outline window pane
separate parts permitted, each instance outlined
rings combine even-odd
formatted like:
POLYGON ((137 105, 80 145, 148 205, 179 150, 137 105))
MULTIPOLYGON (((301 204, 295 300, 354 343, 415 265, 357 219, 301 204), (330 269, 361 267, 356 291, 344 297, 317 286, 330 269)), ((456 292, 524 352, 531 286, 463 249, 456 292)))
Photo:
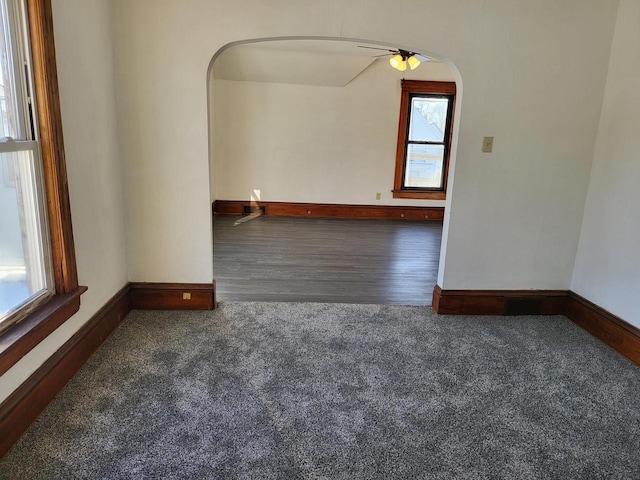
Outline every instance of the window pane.
POLYGON ((31 298, 42 293, 47 287, 47 279, 46 264, 42 238, 42 220, 38 205, 38 196, 35 165, 33 151, 0 152, 0 321, 7 317, 9 313, 31 298))
POLYGON ((409 138, 410 141, 422 141, 443 142, 445 133, 447 116, 448 104, 449 100, 446 98, 435 98, 413 97, 411 103, 411 108, 409 138))
POLYGON ((12 39, 10 34, 8 5, 6 0, 1 0, 0 3, 0 138, 4 137, 21 138, 19 130, 20 106, 17 100, 14 70, 14 60, 15 56, 12 50, 12 39))
POLYGON ((444 146, 440 145, 409 144, 407 150, 404 187, 410 187, 433 188, 442 188, 442 176, 444 153, 444 146))

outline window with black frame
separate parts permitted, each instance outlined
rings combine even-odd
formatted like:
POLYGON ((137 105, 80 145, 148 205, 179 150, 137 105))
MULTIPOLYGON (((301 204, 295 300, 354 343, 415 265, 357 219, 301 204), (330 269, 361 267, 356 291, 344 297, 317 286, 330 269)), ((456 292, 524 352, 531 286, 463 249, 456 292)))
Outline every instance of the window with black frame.
POLYGON ((455 99, 455 82, 402 81, 402 91, 395 178, 393 194, 397 198, 445 198, 451 140, 451 132, 455 99))

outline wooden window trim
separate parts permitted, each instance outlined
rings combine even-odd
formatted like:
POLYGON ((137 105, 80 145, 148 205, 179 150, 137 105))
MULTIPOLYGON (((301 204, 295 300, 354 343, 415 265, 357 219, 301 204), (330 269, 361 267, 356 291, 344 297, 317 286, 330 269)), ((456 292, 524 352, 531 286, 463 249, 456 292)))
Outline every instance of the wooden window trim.
POLYGON ((449 169, 449 162, 455 115, 455 104, 456 86, 455 82, 446 82, 402 80, 402 89, 400 105, 399 121, 394 181, 393 198, 428 199, 445 199, 449 169), (444 161, 444 181, 442 190, 403 188, 403 181, 406 145, 409 117, 409 106, 410 95, 415 93, 422 94, 431 94, 452 95, 451 118, 450 122, 451 126, 447 140, 448 144, 444 161))
POLYGON ((54 278, 55 294, 42 305, 28 314, 20 321, 8 327, 0 333, 0 376, 4 373, 59 326, 79 310, 80 296, 87 288, 79 286, 78 282, 67 179, 56 64, 51 0, 28 0, 26 1, 39 129, 39 139, 42 156, 54 278))

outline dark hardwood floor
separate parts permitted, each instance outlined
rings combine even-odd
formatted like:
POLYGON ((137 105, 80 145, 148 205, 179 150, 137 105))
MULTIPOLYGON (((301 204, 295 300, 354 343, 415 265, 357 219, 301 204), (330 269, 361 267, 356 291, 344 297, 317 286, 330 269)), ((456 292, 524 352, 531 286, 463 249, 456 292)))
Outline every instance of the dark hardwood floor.
POLYGON ((377 220, 359 220, 281 217, 262 216, 236 226, 237 216, 214 216, 214 277, 217 283, 217 297, 219 301, 260 301, 409 304, 414 305, 430 305, 433 288, 436 282, 442 229, 441 222, 377 220))

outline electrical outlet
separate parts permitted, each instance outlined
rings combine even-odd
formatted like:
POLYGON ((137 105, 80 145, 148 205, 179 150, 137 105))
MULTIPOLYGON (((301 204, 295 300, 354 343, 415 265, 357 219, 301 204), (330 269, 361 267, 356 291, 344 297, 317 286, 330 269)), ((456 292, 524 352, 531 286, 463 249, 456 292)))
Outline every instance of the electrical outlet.
POLYGON ((191 300, 191 294, 188 292, 183 292, 183 300, 191 300))
POLYGON ((483 137, 482 148, 482 152, 487 153, 488 153, 492 152, 493 142, 494 137, 490 136, 492 137, 483 137))
POLYGON ((381 194, 382 193, 378 192, 376 194, 376 200, 380 200, 381 198, 381 194))

